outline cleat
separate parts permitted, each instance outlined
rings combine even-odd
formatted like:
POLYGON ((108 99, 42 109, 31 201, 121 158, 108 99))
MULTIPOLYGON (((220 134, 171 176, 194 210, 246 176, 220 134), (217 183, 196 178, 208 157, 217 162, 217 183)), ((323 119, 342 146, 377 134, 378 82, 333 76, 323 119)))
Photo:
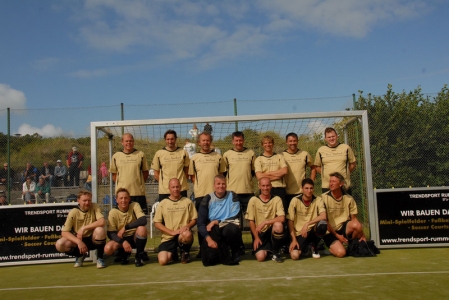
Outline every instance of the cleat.
POLYGON ((146 262, 150 260, 150 259, 147 253, 145 252, 144 252, 140 254, 141 259, 146 262))
POLYGON ((74 266, 75 268, 82 267, 85 259, 86 257, 84 254, 83 256, 77 257, 75 259, 75 264, 74 266))
POLYGON ((278 263, 283 263, 283 259, 281 258, 280 254, 273 254, 272 259, 274 261, 278 263))
POLYGON ((241 256, 245 255, 245 248, 242 244, 242 246, 240 246, 239 251, 239 253, 241 256))
POLYGON ((136 255, 135 258, 135 266, 138 267, 142 267, 144 265, 142 261, 142 259, 140 255, 136 255))
POLYGON ((240 256, 238 251, 236 252, 232 252, 231 257, 231 263, 232 265, 237 264, 239 264, 240 260, 240 256))
POLYGON ((181 262, 182 264, 186 264, 190 262, 190 258, 189 253, 185 252, 184 251, 181 255, 181 262))
POLYGON ((312 257, 316 259, 319 259, 320 257, 320 255, 317 249, 318 248, 312 247, 312 257))
POLYGON ((127 253, 126 253, 122 256, 121 265, 127 265, 129 262, 129 256, 131 256, 127 253))
POLYGON ((100 258, 97 258, 97 269, 101 269, 106 267, 106 265, 104 259, 100 258))
POLYGON ((116 255, 114 259, 114 262, 122 262, 123 258, 123 257, 125 254, 124 250, 123 248, 120 248, 116 251, 116 255))

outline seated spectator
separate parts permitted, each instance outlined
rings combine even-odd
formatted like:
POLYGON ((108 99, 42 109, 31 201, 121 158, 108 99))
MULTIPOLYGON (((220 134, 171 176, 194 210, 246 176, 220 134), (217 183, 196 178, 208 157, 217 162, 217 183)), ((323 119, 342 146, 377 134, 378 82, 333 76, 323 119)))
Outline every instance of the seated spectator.
MULTIPOLYGON (((8 164, 6 163, 4 163, 4 165, 2 169, 0 169, 0 189, 2 190, 6 190, 6 188, 8 185, 8 164)), ((12 186, 13 180, 15 173, 12 169, 9 169, 9 174, 10 174, 9 178, 10 186, 12 186)))
POLYGON ((27 177, 30 177, 33 182, 37 183, 39 176, 39 172, 37 168, 33 166, 30 162, 27 162, 26 167, 22 174, 22 181, 20 182, 24 183, 25 182, 27 177))
POLYGON ((84 185, 84 188, 89 191, 92 191, 92 180, 91 169, 91 165, 89 165, 88 168, 88 176, 84 185))
POLYGON ((51 193, 50 188, 50 184, 47 182, 46 181, 44 176, 41 176, 37 185, 36 186, 35 190, 36 200, 36 204, 37 204, 39 200, 44 201, 47 203, 49 203, 50 199, 50 195, 51 193))
POLYGON ((34 181, 32 181, 31 176, 27 176, 26 179, 27 180, 23 183, 22 194, 22 199, 27 203, 31 203, 31 199, 35 199, 35 191, 36 185, 34 181))
POLYGON ((54 174, 54 168, 46 162, 45 163, 44 161, 43 166, 41 169, 40 177, 42 177, 46 180, 45 181, 49 183, 49 186, 53 186, 52 181, 53 183, 54 174))
POLYGON ((155 175, 154 169, 150 169, 149 172, 148 182, 151 183, 155 183, 157 182, 155 178, 155 177, 154 173, 155 175))
POLYGON ((67 170, 66 166, 62 164, 61 160, 57 160, 57 165, 54 170, 54 183, 59 183, 57 184, 58 186, 60 182, 63 182, 63 185, 66 186, 67 184, 67 170))
POLYGON ((0 206, 7 205, 8 205, 8 203, 6 199, 6 196, 4 194, 0 194, 0 206))

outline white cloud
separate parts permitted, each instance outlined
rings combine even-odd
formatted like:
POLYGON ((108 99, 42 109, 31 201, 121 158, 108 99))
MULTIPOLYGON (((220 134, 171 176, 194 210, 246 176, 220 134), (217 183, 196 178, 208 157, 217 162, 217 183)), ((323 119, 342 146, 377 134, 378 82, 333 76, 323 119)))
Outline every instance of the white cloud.
MULTIPOLYGON (((267 53, 270 45, 305 32, 314 31, 325 35, 342 36, 353 38, 363 38, 376 27, 388 22, 395 22, 418 17, 429 10, 427 2, 420 0, 409 1, 403 0, 374 0, 370 1, 350 0, 303 0, 299 1, 283 0, 256 0, 245 2, 230 0, 226 1, 188 0, 85 0, 83 10, 73 18, 80 21, 79 38, 89 47, 108 53, 141 53, 153 61, 169 63, 183 61, 193 62, 201 68, 209 68, 228 61, 242 59, 267 53)), ((79 77, 104 76, 118 72, 116 67, 111 69, 81 70, 72 74, 79 77)), ((126 66, 122 66, 121 71, 126 70, 126 66)))
POLYGON ((279 0, 274 1, 270 0, 258 0, 259 5, 264 8, 271 18, 277 21, 279 19, 287 19, 293 22, 297 23, 297 27, 305 30, 309 28, 317 30, 327 34, 357 38, 363 38, 376 26, 380 25, 385 22, 401 21, 408 19, 417 17, 425 13, 430 9, 425 1, 417 0, 413 1, 399 0, 381 0, 371 1, 349 0, 305 0, 301 1, 279 0))
POLYGON ((34 127, 26 123, 21 125, 18 129, 17 133, 23 135, 28 135, 26 134, 32 135, 36 133, 44 137, 55 137, 62 136, 63 132, 62 128, 58 127, 55 127, 55 126, 51 124, 47 124, 45 125, 41 128, 34 127))
POLYGON ((5 108, 18 109, 24 109, 26 105, 26 98, 24 93, 20 91, 16 90, 5 84, 0 84, 0 110, 7 109, 5 108))

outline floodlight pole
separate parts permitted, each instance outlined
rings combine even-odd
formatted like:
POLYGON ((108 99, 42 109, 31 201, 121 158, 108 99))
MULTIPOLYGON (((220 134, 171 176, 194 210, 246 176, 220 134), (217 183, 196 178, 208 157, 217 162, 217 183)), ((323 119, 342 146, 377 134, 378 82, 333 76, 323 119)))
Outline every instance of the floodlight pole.
POLYGON ((7 185, 8 195, 7 200, 8 198, 8 204, 12 203, 11 202, 11 174, 10 153, 10 108, 7 108, 7 160, 8 164, 7 177, 7 185))
MULTIPOLYGON (((234 100, 234 114, 235 116, 239 115, 237 113, 237 101, 235 97, 234 100)), ((235 131, 238 131, 238 123, 236 120, 235 125, 235 131)))

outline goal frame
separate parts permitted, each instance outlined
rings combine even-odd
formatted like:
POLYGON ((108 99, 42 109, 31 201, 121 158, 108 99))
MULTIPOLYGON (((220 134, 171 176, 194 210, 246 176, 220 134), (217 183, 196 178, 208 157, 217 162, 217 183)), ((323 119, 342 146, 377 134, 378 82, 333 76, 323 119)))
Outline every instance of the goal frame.
MULTIPOLYGON (((368 210, 370 236, 372 237, 377 235, 376 229, 377 219, 375 215, 374 196, 374 191, 373 187, 370 148, 369 136, 368 117, 366 110, 354 111, 317 112, 307 113, 273 114, 257 115, 227 116, 201 117, 179 118, 163 119, 129 120, 91 122, 91 166, 98 166, 97 155, 99 133, 102 132, 109 137, 109 158, 111 161, 112 155, 112 140, 114 136, 108 131, 108 127, 125 127, 155 125, 174 124, 211 123, 231 123, 259 121, 298 119, 331 118, 350 118, 345 124, 353 122, 360 122, 362 130, 361 134, 363 138, 361 142, 364 154, 364 172, 366 187, 366 198, 368 202, 368 210)), ((93 201, 97 203, 98 193, 97 189, 98 183, 98 171, 96 167, 92 167, 92 187, 93 201)), ((110 199, 114 194, 113 187, 110 183, 110 199)), ((346 130, 343 138, 347 141, 346 130)), ((112 207, 112 200, 110 204, 112 207)))

